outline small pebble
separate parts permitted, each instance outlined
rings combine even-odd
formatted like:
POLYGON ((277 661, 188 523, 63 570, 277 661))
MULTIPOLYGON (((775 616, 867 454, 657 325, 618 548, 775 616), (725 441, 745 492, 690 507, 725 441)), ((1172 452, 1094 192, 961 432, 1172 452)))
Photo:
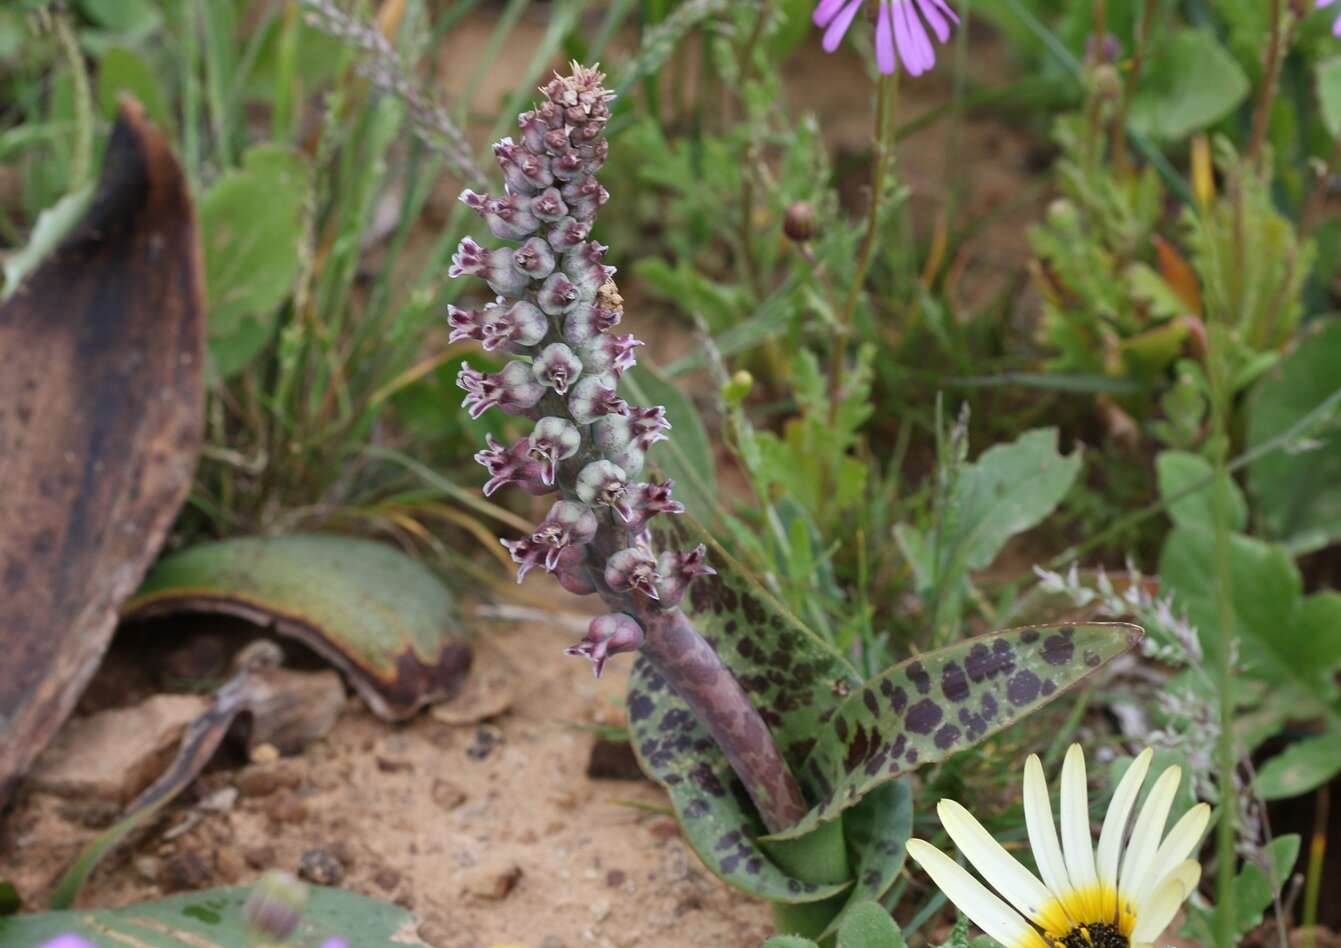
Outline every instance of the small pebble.
POLYGON ((496 727, 489 725, 481 725, 476 729, 472 743, 466 750, 466 754, 470 759, 478 761, 487 758, 503 740, 502 732, 496 727))
POLYGON ((176 892, 207 888, 212 881, 212 873, 206 860, 200 853, 194 850, 185 850, 170 857, 159 867, 158 882, 166 892, 176 892))
POLYGON ((467 797, 465 792, 457 785, 441 778, 436 778, 433 783, 431 791, 432 798, 435 804, 445 811, 450 811, 455 809, 465 802, 467 797))
POLYGON ((335 856, 325 849, 311 848, 302 854, 298 867, 298 875, 306 881, 325 886, 337 885, 342 879, 344 874, 344 866, 335 856))

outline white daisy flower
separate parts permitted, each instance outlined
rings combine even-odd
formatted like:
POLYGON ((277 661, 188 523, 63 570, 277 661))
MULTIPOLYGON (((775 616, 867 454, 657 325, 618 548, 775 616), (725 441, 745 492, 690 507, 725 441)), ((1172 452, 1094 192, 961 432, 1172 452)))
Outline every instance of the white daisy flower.
POLYGON ((910 840, 906 849, 951 901, 986 934, 1008 948, 1151 948, 1200 880, 1200 865, 1192 858, 1208 823, 1211 807, 1201 802, 1182 816, 1167 835, 1163 833, 1181 776, 1180 767, 1169 767, 1154 783, 1127 837, 1129 820, 1154 754, 1149 748, 1138 756, 1120 780, 1105 817, 1096 849, 1092 843, 1084 756, 1080 745, 1073 744, 1067 753, 1061 777, 1061 836, 1059 840, 1041 760, 1031 754, 1024 775, 1024 807, 1029 841, 1042 881, 1011 856, 962 805, 945 799, 937 806, 941 822, 959 849, 995 893, 939 849, 922 840, 910 840))

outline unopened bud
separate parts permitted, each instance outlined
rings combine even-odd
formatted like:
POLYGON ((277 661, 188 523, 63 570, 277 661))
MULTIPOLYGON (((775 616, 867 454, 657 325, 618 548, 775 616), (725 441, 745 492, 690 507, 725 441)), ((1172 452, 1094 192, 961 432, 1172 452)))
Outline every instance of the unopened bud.
POLYGON ((734 373, 729 380, 722 385, 722 396, 729 405, 737 407, 743 403, 752 389, 754 380, 751 373, 742 369, 734 373))
POLYGON ((788 207, 785 213, 783 225, 784 232, 789 239, 798 243, 805 243, 813 238, 816 228, 816 216, 812 205, 807 202, 795 202, 788 207))
POLYGON ((644 639, 644 632, 636 620, 624 613, 614 613, 596 617, 590 624, 587 634, 581 642, 564 650, 567 655, 588 658, 593 664, 594 675, 599 678, 608 659, 613 655, 636 650, 642 646, 644 639))

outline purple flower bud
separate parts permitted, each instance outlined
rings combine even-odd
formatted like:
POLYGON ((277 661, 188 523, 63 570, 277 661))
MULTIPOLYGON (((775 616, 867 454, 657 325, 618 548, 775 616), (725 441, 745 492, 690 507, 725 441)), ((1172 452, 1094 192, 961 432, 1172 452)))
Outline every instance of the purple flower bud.
POLYGON ((461 193, 460 200, 483 217, 493 234, 502 239, 514 240, 527 238, 538 230, 540 222, 529 210, 530 198, 518 195, 510 195, 500 198, 492 198, 467 189, 461 193))
POLYGON ((701 544, 690 552, 670 551, 663 552, 658 560, 658 570, 662 577, 658 588, 662 605, 669 608, 679 603, 692 580, 700 576, 715 575, 716 571, 706 563, 707 552, 705 545, 701 544))
POLYGON ((615 268, 604 265, 602 261, 608 248, 596 242, 584 242, 576 247, 565 256, 563 264, 563 271, 578 289, 584 299, 593 299, 601 287, 615 275, 615 268))
POLYGON ((486 434, 487 450, 477 452, 474 456, 475 461, 485 467, 490 476, 483 488, 485 496, 490 496, 500 488, 510 483, 517 483, 531 495, 542 495, 551 492, 552 488, 543 481, 541 464, 531 457, 531 444, 529 438, 521 438, 510 448, 505 448, 495 440, 492 434, 486 434))
POLYGON ((569 214, 567 207, 556 188, 550 187, 533 198, 530 205, 532 214, 541 221, 554 222, 569 214))
MULTIPOLYGON (((544 152, 543 136, 553 127, 543 107, 537 110, 520 114, 518 122, 524 147, 532 154, 540 155, 544 152)), ((557 114, 560 122, 562 114, 557 114)), ((551 105, 551 111, 557 113, 557 110, 553 110, 551 105)))
POLYGON ((644 642, 644 632, 636 620, 624 613, 613 613, 596 617, 592 620, 585 638, 579 643, 565 650, 565 654, 576 657, 584 657, 592 661, 595 677, 600 678, 607 660, 615 654, 639 650, 644 642))
POLYGON ((636 365, 636 361, 633 350, 645 344, 630 334, 619 336, 608 334, 601 334, 591 339, 579 349, 583 364, 592 374, 611 373, 617 380, 626 371, 636 365))
POLYGON ((642 593, 652 599, 659 599, 660 595, 657 587, 662 578, 657 570, 657 564, 650 552, 640 547, 631 547, 619 551, 611 555, 607 562, 604 575, 607 585, 616 592, 635 590, 642 593))
POLYGON ((599 460, 586 465, 577 476, 575 487, 579 499, 592 506, 609 506, 626 523, 632 519, 633 513, 627 498, 628 477, 624 470, 608 460, 599 460))
POLYGON ((563 326, 563 336, 570 346, 580 347, 595 337, 619 324, 623 314, 622 309, 602 306, 599 299, 595 302, 580 302, 566 315, 563 326))
POLYGON ((554 181, 554 177, 550 170, 548 160, 515 145, 510 138, 504 138, 494 146, 494 152, 504 173, 505 180, 510 190, 523 194, 532 194, 550 186, 554 181))
POLYGON ((569 181, 583 176, 589 172, 588 166, 589 161, 575 150, 564 153, 552 159, 550 165, 554 178, 561 181, 569 181))
POLYGON ((496 405, 507 414, 522 414, 536 404, 544 394, 545 388, 532 377, 531 366, 515 360, 508 363, 498 373, 482 373, 463 363, 456 382, 468 394, 461 404, 468 409, 471 418, 478 418, 483 412, 496 405))
POLYGON ((298 928, 308 896, 307 886, 295 877, 285 872, 273 871, 264 875, 252 888, 242 909, 242 917, 247 928, 267 942, 282 942, 288 940, 298 928))
POLYGON ((612 414, 625 414, 628 410, 627 402, 618 396, 613 379, 607 376, 585 375, 573 388, 568 400, 568 409, 574 421, 580 425, 589 424, 604 416, 612 414))
POLYGON ((547 237, 549 244, 558 252, 566 252, 586 240, 590 233, 591 227, 591 220, 585 220, 579 221, 569 215, 555 222, 547 237))
POLYGON ((508 550, 514 563, 518 564, 517 577, 517 584, 522 583, 525 577, 533 568, 543 565, 548 549, 545 545, 538 543, 529 536, 516 540, 499 539, 503 546, 508 550))
POLYGON ((38 948, 98 948, 94 944, 73 933, 67 933, 57 936, 56 938, 41 944, 38 948))
POLYGON ((565 274, 556 272, 551 274, 542 285, 537 294, 537 301, 541 309, 548 314, 557 316, 565 314, 576 306, 582 299, 580 291, 565 274))
POLYGON ((457 251, 452 258, 452 265, 447 272, 450 277, 457 278, 466 275, 476 275, 486 280, 494 292, 506 297, 519 297, 529 285, 529 277, 512 266, 513 251, 506 248, 490 250, 484 248, 467 236, 460 243, 457 251))
POLYGON ((566 394, 583 370, 583 363, 566 344, 555 342, 545 347, 533 363, 532 370, 533 377, 541 384, 552 388, 561 395, 566 394))
POLYGON ((537 236, 529 238, 517 249, 513 252, 513 265, 531 280, 542 280, 553 272, 556 264, 555 254, 545 239, 537 236))
POLYGON ((558 462, 576 454, 581 445, 581 437, 576 427, 566 419, 555 417, 544 417, 538 422, 528 439, 529 457, 540 465, 542 483, 553 486, 557 473, 558 462))
POLYGON ((642 472, 646 458, 646 452, 635 443, 629 442, 618 447, 603 452, 606 458, 625 471, 630 478, 636 477, 642 472))
POLYGON ((484 310, 481 331, 482 347, 488 352, 502 347, 513 349, 534 346, 542 341, 549 329, 548 319, 537 307, 527 301, 515 301, 511 306, 491 305, 484 310))
POLYGON ((671 494, 674 484, 673 480, 669 479, 662 483, 649 482, 637 484, 630 491, 631 499, 630 504, 635 512, 635 518, 629 525, 630 532, 640 532, 651 518, 659 514, 679 514, 684 512, 685 508, 680 502, 673 500, 671 494))
POLYGON ((609 193, 597 180, 594 176, 589 175, 564 184, 562 194, 567 203, 568 212, 577 219, 584 220, 593 218, 597 212, 609 199, 609 193))
POLYGON ((586 548, 578 546, 568 546, 559 555, 553 573, 556 579, 565 590, 576 595, 589 595, 596 592, 597 588, 586 566, 587 555, 586 548))
POLYGON ((564 128, 558 128, 545 133, 542 140, 545 151, 554 156, 562 155, 569 150, 569 130, 564 128))
POLYGON ((641 449, 646 450, 659 441, 666 440, 666 436, 660 432, 672 429, 663 406, 643 407, 631 406, 627 415, 607 418, 598 422, 594 430, 594 435, 596 446, 604 451, 631 441, 637 444, 641 449))
POLYGON ((449 343, 467 340, 483 341, 485 337, 483 328, 484 312, 477 310, 465 310, 449 304, 447 321, 451 331, 448 339, 449 343))
POLYGON ((599 525, 597 517, 586 505, 571 501, 560 501, 555 503, 532 535, 532 540, 548 548, 545 560, 545 568, 551 572, 556 571, 561 553, 572 547, 581 547, 590 542, 595 535, 599 525))

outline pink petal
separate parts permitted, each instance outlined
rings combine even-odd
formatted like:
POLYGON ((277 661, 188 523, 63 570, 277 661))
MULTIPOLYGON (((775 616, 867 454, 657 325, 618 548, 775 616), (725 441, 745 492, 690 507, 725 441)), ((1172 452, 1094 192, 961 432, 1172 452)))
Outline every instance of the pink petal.
POLYGON ((1339 16, 1334 23, 1332 31, 1335 36, 1341 37, 1341 16, 1339 16))
POLYGON ((893 74, 897 66, 897 59, 894 47, 894 39, 890 4, 890 0, 881 0, 875 34, 877 63, 880 71, 885 75, 893 74))
POLYGON ((925 28, 912 9, 910 0, 896 0, 894 7, 894 30, 897 49, 910 75, 917 76, 928 70, 934 63, 934 51, 926 34, 925 28))
POLYGON ((839 45, 864 1, 865 0, 852 0, 830 24, 824 33, 822 45, 825 51, 831 53, 835 51, 839 45))
POLYGON ((1330 5, 1335 0, 1316 0, 1315 8, 1320 9, 1330 5))
POLYGON ((934 0, 917 0, 918 9, 922 16, 927 22, 935 33, 939 42, 944 43, 950 38, 950 25, 934 0))
POLYGON ((813 23, 818 27, 825 27, 842 7, 846 0, 821 0, 815 7, 812 17, 813 23))

